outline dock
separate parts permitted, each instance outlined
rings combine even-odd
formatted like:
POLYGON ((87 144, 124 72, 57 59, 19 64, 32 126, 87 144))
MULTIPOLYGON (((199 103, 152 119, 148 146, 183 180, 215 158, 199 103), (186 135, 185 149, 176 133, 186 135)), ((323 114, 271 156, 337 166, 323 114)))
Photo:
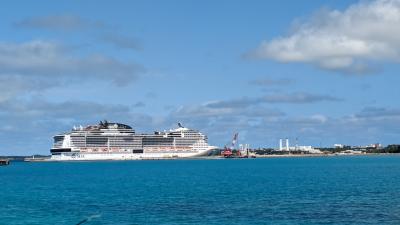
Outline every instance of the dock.
POLYGON ((0 166, 5 166, 10 164, 8 163, 10 163, 8 159, 0 159, 0 166))

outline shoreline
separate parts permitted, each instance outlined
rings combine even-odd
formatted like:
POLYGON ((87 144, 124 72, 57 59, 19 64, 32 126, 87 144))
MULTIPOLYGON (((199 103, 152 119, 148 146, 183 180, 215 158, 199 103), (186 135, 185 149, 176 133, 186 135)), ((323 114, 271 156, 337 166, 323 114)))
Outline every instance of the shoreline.
MULTIPOLYGON (((400 156, 400 153, 367 153, 365 154, 294 154, 274 155, 256 155, 255 159, 256 158, 299 158, 318 157, 333 157, 337 156, 340 157, 345 156, 343 157, 350 156, 379 156, 392 155, 396 155, 400 156)), ((247 158, 247 157, 240 158, 240 157, 225 158, 221 156, 208 156, 204 157, 200 157, 200 159, 248 159, 252 159, 252 157, 247 158)))
MULTIPOLYGON (((26 158, 23 160, 16 160, 14 161, 29 162, 86 162, 117 161, 144 161, 167 160, 225 160, 246 159, 269 158, 296 158, 325 157, 340 157, 355 156, 353 157, 362 156, 399 156, 400 153, 368 153, 364 154, 295 154, 273 155, 257 155, 254 157, 239 157, 225 158, 219 155, 215 156, 190 157, 186 158, 146 158, 137 159, 115 160, 111 159, 107 160, 108 159, 102 160, 52 160, 49 158, 26 158)), ((13 161, 12 158, 8 160, 13 161)))

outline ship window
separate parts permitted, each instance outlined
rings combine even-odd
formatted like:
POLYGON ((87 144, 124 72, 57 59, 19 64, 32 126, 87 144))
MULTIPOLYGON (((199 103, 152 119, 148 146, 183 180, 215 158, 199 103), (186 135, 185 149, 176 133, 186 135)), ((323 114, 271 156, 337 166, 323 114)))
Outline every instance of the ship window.
POLYGON ((86 143, 89 145, 107 145, 108 140, 107 138, 99 137, 91 138, 93 137, 89 137, 86 139, 86 143))

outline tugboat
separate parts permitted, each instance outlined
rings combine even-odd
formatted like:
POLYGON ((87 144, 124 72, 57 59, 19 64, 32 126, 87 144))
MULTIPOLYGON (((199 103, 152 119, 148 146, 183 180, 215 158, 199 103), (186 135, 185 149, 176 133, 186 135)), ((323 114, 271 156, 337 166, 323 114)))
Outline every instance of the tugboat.
POLYGON ((247 144, 243 145, 239 145, 239 148, 235 150, 234 149, 238 141, 238 133, 235 133, 232 139, 232 141, 229 148, 227 145, 225 145, 224 150, 221 151, 221 156, 225 158, 256 158, 255 154, 249 152, 249 145, 247 144))
POLYGON ((225 145, 224 149, 221 153, 221 155, 225 158, 233 158, 237 156, 234 153, 233 155, 233 150, 237 142, 238 137, 238 133, 235 133, 232 139, 232 141, 230 147, 227 147, 227 145, 225 145))

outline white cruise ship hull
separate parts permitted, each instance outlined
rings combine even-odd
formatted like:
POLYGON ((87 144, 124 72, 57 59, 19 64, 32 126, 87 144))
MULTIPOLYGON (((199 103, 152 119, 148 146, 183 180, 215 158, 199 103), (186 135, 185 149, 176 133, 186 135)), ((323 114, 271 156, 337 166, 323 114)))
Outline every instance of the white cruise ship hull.
POLYGON ((186 158, 190 158, 195 157, 206 156, 212 149, 198 151, 176 152, 165 152, 133 153, 117 153, 113 152, 111 153, 90 153, 74 152, 62 153, 58 155, 52 155, 49 161, 79 161, 102 160, 138 160, 163 159, 186 158))

